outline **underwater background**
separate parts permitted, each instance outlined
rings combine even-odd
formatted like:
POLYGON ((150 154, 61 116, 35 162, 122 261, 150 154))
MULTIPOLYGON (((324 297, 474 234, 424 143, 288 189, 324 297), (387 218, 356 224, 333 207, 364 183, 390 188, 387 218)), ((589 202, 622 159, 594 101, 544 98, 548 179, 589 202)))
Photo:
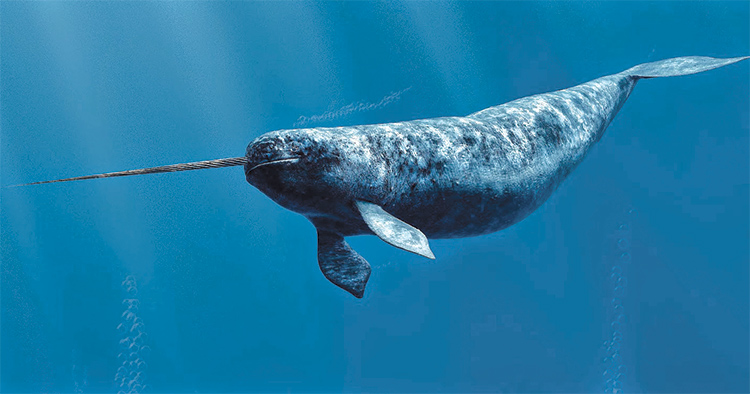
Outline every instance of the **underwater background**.
MULTIPOLYGON (((352 237, 349 243, 374 266, 365 296, 360 301, 327 281, 317 266, 315 229, 304 217, 281 208, 245 182, 242 167, 0 189, 0 391, 5 392, 603 392, 748 392, 750 388, 750 244, 750 61, 699 74, 641 81, 598 145, 543 206, 524 221, 501 232, 474 238, 431 241, 434 261, 393 248, 373 236, 352 237)), ((266 131, 303 126, 339 126, 466 114, 524 96, 565 88, 645 62, 686 55, 729 57, 750 55, 750 2, 354 2, 5 2, 0 2, 0 173, 2 186, 89 174, 243 155, 246 144, 266 131)))

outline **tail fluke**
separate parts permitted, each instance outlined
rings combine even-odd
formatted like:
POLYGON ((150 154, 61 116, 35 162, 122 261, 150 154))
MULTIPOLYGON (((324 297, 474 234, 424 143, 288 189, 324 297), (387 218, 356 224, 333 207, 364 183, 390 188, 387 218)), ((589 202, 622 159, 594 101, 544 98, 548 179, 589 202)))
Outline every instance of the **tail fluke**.
POLYGON ((679 57, 648 63, 638 65, 627 70, 621 73, 638 78, 647 78, 666 77, 688 75, 710 70, 732 64, 750 58, 750 56, 739 57, 723 59, 699 56, 690 56, 686 57, 679 57))
POLYGON ((226 167, 243 165, 247 162, 245 157, 237 157, 235 158, 228 158, 212 160, 178 164, 155 167, 115 172, 91 175, 62 179, 36 182, 10 186, 7 187, 15 187, 51 183, 82 180, 137 175, 185 171, 212 168, 226 167))

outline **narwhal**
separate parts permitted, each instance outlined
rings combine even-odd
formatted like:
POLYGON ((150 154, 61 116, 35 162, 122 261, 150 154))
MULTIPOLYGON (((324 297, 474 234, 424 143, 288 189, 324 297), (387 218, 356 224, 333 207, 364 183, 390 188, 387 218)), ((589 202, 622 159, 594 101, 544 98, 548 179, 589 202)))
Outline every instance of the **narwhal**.
POLYGON ((248 145, 245 156, 30 183, 35 184, 243 165, 247 181, 280 205, 307 217, 317 229, 319 266, 326 278, 358 298, 362 297, 371 272, 370 264, 348 245, 343 237, 362 234, 374 234, 393 246, 433 259, 427 238, 452 238, 473 236, 495 232, 520 221, 540 206, 579 163, 601 137, 640 79, 686 75, 705 71, 735 63, 750 56, 724 59, 705 57, 681 57, 638 65, 627 70, 563 90, 525 97, 462 117, 447 117, 383 124, 339 127, 280 130, 263 134, 248 145))

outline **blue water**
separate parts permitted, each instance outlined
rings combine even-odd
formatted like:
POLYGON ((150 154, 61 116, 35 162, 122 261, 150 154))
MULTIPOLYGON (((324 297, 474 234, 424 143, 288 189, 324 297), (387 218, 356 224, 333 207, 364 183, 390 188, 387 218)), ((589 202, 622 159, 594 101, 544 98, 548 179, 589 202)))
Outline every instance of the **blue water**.
MULTIPOLYGON (((546 204, 522 222, 502 232, 475 238, 430 241, 437 260, 428 260, 394 248, 370 235, 349 241, 374 267, 364 299, 358 300, 328 282, 317 267, 315 229, 305 218, 280 207, 246 183, 240 167, 1 189, 0 224, 1 251, 0 388, 2 392, 582 392, 749 392, 750 61, 699 75, 641 81, 599 144, 546 204)), ((527 95, 564 88, 644 62, 685 55, 730 56, 750 55, 750 2, 513 3, 93 2, 4 2, 0 3, 1 183, 5 185, 175 163, 243 155, 246 144, 262 133, 312 120, 311 126, 347 125, 465 114, 527 95)))

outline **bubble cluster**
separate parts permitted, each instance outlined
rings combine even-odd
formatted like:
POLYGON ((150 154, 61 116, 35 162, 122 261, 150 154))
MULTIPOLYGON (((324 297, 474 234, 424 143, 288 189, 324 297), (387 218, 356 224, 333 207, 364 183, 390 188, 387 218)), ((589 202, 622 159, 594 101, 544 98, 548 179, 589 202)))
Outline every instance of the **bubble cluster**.
POLYGON ((604 392, 615 394, 622 393, 626 370, 622 357, 623 326, 626 318, 623 302, 627 285, 627 278, 625 274, 631 260, 631 248, 632 233, 631 229, 632 219, 636 211, 632 209, 628 211, 628 218, 619 225, 617 232, 616 252, 617 256, 608 273, 608 277, 611 287, 611 298, 608 307, 609 325, 608 330, 609 336, 604 342, 605 356, 603 377, 605 381, 605 387, 604 392))
POLYGON ((136 297, 138 292, 136 280, 132 275, 128 275, 122 283, 126 295, 122 302, 124 310, 121 316, 121 321, 117 327, 118 333, 120 334, 118 360, 122 363, 115 375, 114 382, 119 394, 135 394, 142 393, 148 390, 148 385, 145 384, 146 370, 147 366, 146 361, 150 353, 150 348, 147 344, 147 337, 144 324, 138 313, 140 302, 136 297))
POLYGON ((322 114, 308 117, 304 116, 300 116, 294 124, 293 126, 296 127, 304 126, 312 123, 335 120, 346 116, 353 113, 368 111, 379 109, 391 103, 399 100, 401 95, 412 88, 408 87, 400 91, 392 93, 384 97, 377 103, 368 103, 358 102, 349 104, 335 110, 329 110, 322 114))
POLYGON ((83 389, 87 387, 88 383, 88 371, 86 367, 82 367, 74 363, 71 372, 73 379, 74 386, 73 391, 75 393, 84 393, 83 389))

